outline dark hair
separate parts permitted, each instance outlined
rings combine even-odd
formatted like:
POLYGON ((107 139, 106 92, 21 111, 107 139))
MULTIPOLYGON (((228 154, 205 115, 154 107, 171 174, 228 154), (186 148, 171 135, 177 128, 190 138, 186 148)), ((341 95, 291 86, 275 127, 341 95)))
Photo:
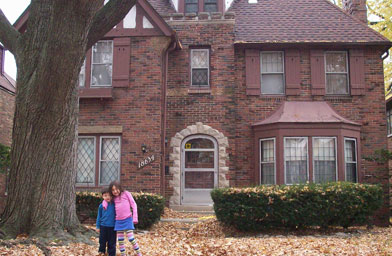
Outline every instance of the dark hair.
POLYGON ((104 187, 101 191, 102 196, 103 195, 107 193, 111 194, 111 193, 109 189, 109 187, 105 188, 104 187))
POLYGON ((112 190, 114 186, 118 189, 120 190, 120 194, 124 191, 119 181, 114 181, 110 183, 108 189, 111 195, 114 196, 112 193, 112 190))

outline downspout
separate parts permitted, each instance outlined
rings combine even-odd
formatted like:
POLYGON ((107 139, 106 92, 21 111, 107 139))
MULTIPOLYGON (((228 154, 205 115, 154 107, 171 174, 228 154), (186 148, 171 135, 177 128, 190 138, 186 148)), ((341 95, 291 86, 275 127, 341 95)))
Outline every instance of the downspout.
POLYGON ((161 104, 161 141, 161 161, 162 165, 161 170, 161 177, 160 181, 161 189, 161 195, 165 197, 165 189, 166 183, 165 185, 166 178, 165 180, 166 170, 166 124, 167 116, 167 108, 166 104, 167 100, 166 92, 167 92, 168 69, 168 57, 169 53, 175 49, 177 45, 177 40, 175 40, 170 43, 168 48, 166 48, 162 57, 163 69, 163 80, 161 88, 162 99, 161 104))

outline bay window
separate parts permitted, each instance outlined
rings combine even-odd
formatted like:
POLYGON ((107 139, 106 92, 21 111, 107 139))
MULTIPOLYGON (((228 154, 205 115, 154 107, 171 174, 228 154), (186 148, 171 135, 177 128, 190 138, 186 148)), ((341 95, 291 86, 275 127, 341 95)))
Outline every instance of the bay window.
POLYGON ((336 174, 337 170, 336 161, 336 138, 314 137, 312 145, 313 151, 313 168, 314 182, 319 183, 327 182, 336 181, 336 174))
POLYGON ((344 139, 345 163, 345 177, 346 181, 357 182, 358 177, 357 176, 357 155, 356 150, 357 152, 356 145, 356 139, 346 138, 344 139))
POLYGON ((275 184, 275 162, 276 164, 275 155, 275 138, 269 138, 265 139, 261 139, 260 142, 260 169, 261 173, 260 177, 261 179, 260 183, 263 184, 275 184))
POLYGON ((285 172, 285 183, 288 184, 305 183, 308 179, 308 137, 284 137, 284 150, 285 172))

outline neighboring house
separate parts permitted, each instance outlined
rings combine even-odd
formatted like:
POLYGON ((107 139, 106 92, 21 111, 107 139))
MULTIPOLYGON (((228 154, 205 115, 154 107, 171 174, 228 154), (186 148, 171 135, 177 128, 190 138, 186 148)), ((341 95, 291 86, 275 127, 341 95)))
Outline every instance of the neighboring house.
MULTIPOLYGON (((392 43, 366 25, 366 1, 344 1, 347 13, 325 0, 236 0, 228 7, 223 0, 138 0, 136 5, 124 19, 88 52, 79 78, 80 100, 77 188, 95 190, 113 180, 119 180, 130 190, 165 194, 172 208, 183 206, 203 206, 211 204, 210 192, 214 187, 244 186, 258 184, 292 184, 306 182, 321 182, 341 180, 388 184, 388 172, 373 163, 362 161, 363 157, 387 146, 385 120, 383 66, 381 56, 391 47, 392 43)), ((380 220, 387 224, 389 213, 385 210, 379 213, 380 220)), ((23 30, 25 16, 16 21, 16 27, 23 30)))
MULTIPOLYGON (((11 141, 13 121, 14 112, 15 96, 15 81, 4 72, 4 64, 5 50, 1 44, 0 47, 0 143, 7 146, 11 146, 11 141)), ((6 175, 4 173, 0 173, 0 211, 1 213, 5 203, 6 175)))
POLYGON ((0 126, 0 143, 7 146, 11 146, 11 142, 12 126, 14 113, 15 91, 16 90, 15 85, 15 81, 8 75, 4 71, 4 65, 5 49, 0 44, 0 121, 1 119, 0 126))

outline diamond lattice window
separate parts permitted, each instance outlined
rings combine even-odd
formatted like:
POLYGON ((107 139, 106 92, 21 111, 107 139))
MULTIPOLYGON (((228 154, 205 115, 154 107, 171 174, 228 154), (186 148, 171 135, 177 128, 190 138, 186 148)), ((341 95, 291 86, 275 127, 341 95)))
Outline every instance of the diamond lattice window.
POLYGON ((108 184, 113 181, 118 180, 119 176, 120 162, 120 141, 118 137, 113 138, 103 137, 101 139, 100 166, 100 185, 104 185, 108 184))
POLYGON ((191 70, 192 76, 191 74, 192 83, 191 81, 192 86, 209 86, 209 50, 207 49, 192 49, 191 52, 191 70))
POLYGON ((95 172, 95 138, 78 138, 77 159, 77 171, 76 184, 94 184, 95 172))

